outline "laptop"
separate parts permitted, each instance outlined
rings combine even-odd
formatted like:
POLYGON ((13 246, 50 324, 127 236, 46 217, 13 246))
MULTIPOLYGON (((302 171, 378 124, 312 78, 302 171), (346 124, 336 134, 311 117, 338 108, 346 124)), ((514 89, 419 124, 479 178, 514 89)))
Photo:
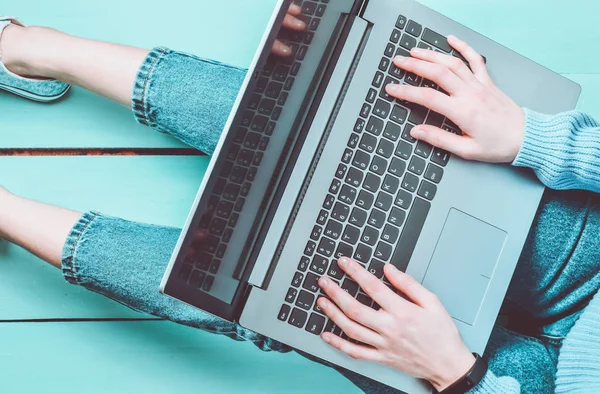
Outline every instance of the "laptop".
POLYGON ((435 83, 395 68, 392 59, 416 46, 458 56, 448 45, 445 36, 455 34, 485 56, 490 73, 497 85, 520 105, 548 114, 574 109, 580 93, 580 86, 412 0, 324 0, 296 1, 309 28, 304 32, 290 31, 281 26, 291 1, 279 0, 226 125, 160 287, 161 292, 224 319, 229 320, 302 351, 408 393, 432 393, 430 384, 379 364, 352 359, 324 343, 319 335, 326 330, 345 337, 315 304, 320 294, 317 279, 325 274, 364 304, 377 307, 337 266, 337 257, 351 256, 373 274, 382 279, 384 264, 392 264, 415 278, 438 296, 453 318, 470 350, 483 353, 544 190, 532 171, 466 161, 411 138, 409 129, 425 122, 459 134, 459 128, 443 116, 420 106, 390 98, 383 89, 390 81, 436 88, 435 83), (277 38, 292 48, 292 55, 279 57, 270 52, 277 38))

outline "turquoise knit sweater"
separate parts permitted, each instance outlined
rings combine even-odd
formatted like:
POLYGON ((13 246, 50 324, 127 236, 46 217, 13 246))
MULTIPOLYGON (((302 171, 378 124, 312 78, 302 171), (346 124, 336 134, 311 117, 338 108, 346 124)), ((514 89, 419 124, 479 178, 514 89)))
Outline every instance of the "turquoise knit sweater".
MULTIPOLYGON (((587 115, 574 111, 554 116, 542 115, 526 109, 526 128, 523 146, 512 165, 532 168, 541 181, 547 186, 554 189, 585 189, 600 193, 600 125, 587 115)), ((559 353, 556 381, 556 392, 600 393, 600 295, 596 294, 576 323, 564 341, 559 353)), ((497 377, 489 370, 482 382, 468 393, 477 394, 512 394, 521 392, 519 383, 512 377, 497 377)))

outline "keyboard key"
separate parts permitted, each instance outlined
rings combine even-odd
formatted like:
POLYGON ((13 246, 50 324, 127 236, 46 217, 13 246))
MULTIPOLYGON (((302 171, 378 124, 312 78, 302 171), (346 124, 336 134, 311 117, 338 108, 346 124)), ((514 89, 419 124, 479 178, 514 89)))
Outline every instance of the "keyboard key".
POLYGON ((212 276, 208 275, 206 278, 202 287, 202 290, 209 292, 211 289, 214 282, 214 276, 212 276))
POLYGON ((348 164, 350 163, 354 154, 353 150, 346 148, 343 155, 342 160, 343 163, 348 164))
POLYGON ((394 44, 388 43, 384 52, 384 55, 391 58, 394 54, 395 50, 395 46, 393 45, 394 44))
POLYGON ((341 286, 341 288, 353 297, 355 297, 358 291, 359 287, 357 283, 352 280, 348 278, 345 278, 341 286))
POLYGON ((352 211, 349 218, 349 223, 350 223, 356 226, 361 227, 364 225, 367 219, 368 213, 364 210, 356 207, 352 211))
POLYGON ((394 144, 389 141, 385 139, 381 139, 381 140, 377 149, 377 154, 384 157, 385 159, 389 158, 393 155, 394 151, 394 144))
POLYGON ((416 139, 412 137, 410 133, 411 131, 414 127, 414 125, 410 124, 406 124, 406 126, 405 126, 402 134, 401 137, 403 139, 406 141, 413 143, 416 142, 416 139))
POLYGON ((368 270, 371 274, 381 279, 384 275, 384 269, 385 263, 375 259, 373 259, 370 264, 368 270))
POLYGON ((308 241, 304 251, 304 254, 308 256, 312 256, 314 253, 316 249, 316 243, 312 241, 308 241))
POLYGON ((291 68, 288 66, 284 64, 278 64, 275 69, 272 78, 276 81, 284 83, 286 80, 289 75, 291 68))
POLYGON ((317 219, 317 223, 320 225, 324 225, 325 224, 328 217, 329 217, 329 213, 327 211, 323 210, 321 210, 317 219))
POLYGON ((445 117, 437 112, 431 111, 430 112, 425 123, 432 126, 436 127, 441 128, 444 122, 445 117))
POLYGON ((324 233, 326 236, 337 240, 340 236, 342 232, 343 228, 342 224, 333 220, 329 220, 326 227, 324 231, 324 233))
POLYGON ((390 41, 395 44, 396 44, 399 42, 402 33, 397 29, 394 29, 390 37, 390 41))
POLYGON ((219 268, 221 263, 221 261, 217 259, 215 259, 211 264, 210 269, 209 267, 209 272, 213 274, 217 274, 219 268))
POLYGON ((362 138, 360 141, 359 147, 364 150, 370 153, 376 152, 375 151, 378 140, 374 137, 368 134, 363 134, 362 138))
POLYGON ((433 149, 433 147, 429 144, 425 142, 421 141, 419 141, 415 149, 415 154, 424 158, 427 159, 430 155, 433 149))
POLYGON ((360 243, 357 248, 353 257, 356 261, 364 263, 367 263, 371 257, 372 253, 372 248, 364 244, 360 243))
POLYGON ((437 190, 437 186, 427 181, 423 180, 419 189, 418 194, 420 196, 430 201, 435 197, 437 190))
POLYGON ((375 192, 378 190, 381 182, 381 180, 377 175, 370 173, 368 173, 363 184, 363 188, 370 191, 375 192))
POLYGON ((408 167, 409 171, 417 175, 422 175, 425 170, 426 164, 425 160, 422 159, 418 157, 414 156, 411 160, 408 167))
POLYGON ((421 34, 423 29, 421 25, 411 20, 407 24, 406 28, 406 32, 418 38, 421 34))
POLYGON ((391 102, 395 100, 395 98, 388 94, 385 88, 389 85, 395 85, 400 84, 400 80, 390 77, 392 76, 386 76, 385 80, 381 89, 380 97, 385 100, 389 102, 391 102))
POLYGON ((206 273, 201 271, 195 270, 194 270, 191 275, 189 279, 189 285, 194 288, 201 289, 206 276, 206 273))
POLYGON ((406 142, 404 141, 400 141, 397 146, 395 153, 395 155, 405 160, 408 160, 412 155, 412 146, 406 142))
POLYGON ((367 94, 366 100, 368 103, 373 104, 375 101, 377 97, 377 90, 376 90, 372 88, 370 90, 369 88, 368 96, 367 94))
POLYGON ((350 168, 346 177, 345 181, 346 183, 355 187, 359 187, 361 185, 363 178, 363 173, 357 169, 353 168, 350 168))
POLYGON ((317 241, 319 240, 322 233, 322 227, 315 225, 311 233, 310 238, 315 241, 317 241))
POLYGON ((361 133, 364 129, 366 123, 364 119, 359 118, 356 122, 354 127, 353 131, 357 133, 361 133))
POLYGON ((396 27, 401 30, 405 27, 407 22, 407 18, 405 16, 401 15, 400 15, 397 20, 396 23, 396 27))
MULTIPOLYGON (((419 87, 422 81, 422 77, 419 76, 414 73, 410 72, 408 72, 405 77, 405 82, 410 85, 419 87)), ((420 122, 415 122, 418 123, 422 123, 420 122)))
POLYGON ((339 180, 335 179, 334 179, 331 184, 330 189, 329 187, 329 192, 335 195, 339 191, 341 186, 341 182, 339 180))
POLYGON ((296 296, 298 292, 297 289, 293 288, 289 288, 285 298, 285 301, 289 303, 294 303, 296 296))
POLYGON ((319 4, 315 12, 315 15, 318 17, 323 17, 325 13, 326 9, 327 6, 324 4, 319 4))
POLYGON ((351 225, 347 225, 342 236, 342 240, 350 244, 354 245, 358 242, 360 235, 360 230, 357 228, 351 225))
MULTIPOLYGON (((344 277, 344 273, 338 265, 337 260, 332 260, 331 264, 327 273, 328 276, 335 279, 340 280, 344 277)), ((345 256, 348 257, 350 256, 345 256)))
POLYGON ((399 178, 391 175, 386 175, 383 181, 381 188, 384 191, 391 194, 395 194, 398 190, 399 188, 400 182, 399 178))
POLYGON ((307 324, 306 329, 308 332, 316 335, 320 335, 322 332, 325 325, 325 321, 326 321, 325 317, 315 313, 312 313, 310 318, 307 324))
POLYGON ((317 8, 317 3, 312 2, 308 1, 304 1, 302 7, 302 14, 307 15, 314 15, 315 12, 317 8))
POLYGON ((374 195, 366 191, 362 190, 361 190, 357 199, 356 204, 357 206, 362 208, 369 211, 373 204, 374 200, 374 195))
POLYGON ((423 42, 419 42, 418 47, 419 48, 429 50, 434 50, 432 49, 434 48, 429 45, 423 42))
POLYGON ((367 225, 364 229, 361 237, 360 240, 366 244, 373 246, 376 244, 379 236, 379 232, 375 229, 367 225))
POLYGON ((356 297, 357 301, 366 306, 371 307, 372 303, 372 299, 365 294, 359 292, 356 297))
POLYGON ((327 195, 323 205, 323 208, 329 210, 332 208, 335 201, 335 197, 332 195, 327 195))
MULTIPOLYGON (((379 136, 383 130, 384 126, 384 122, 380 119, 372 115, 368 122, 366 127, 366 131, 376 136, 379 136)), ((380 101, 382 100, 378 100, 378 102, 380 101)))
POLYGON ((434 90, 438 90, 439 86, 435 83, 432 81, 427 79, 423 79, 422 86, 422 87, 429 88, 434 90))
POLYGON ((399 236, 399 229, 398 227, 387 224, 384 228, 381 235, 381 239, 388 242, 392 244, 395 244, 399 236))
POLYGON ((281 321, 286 321, 288 318, 291 308, 289 305, 283 304, 278 315, 278 319, 281 321))
POLYGON ((388 73, 393 76, 399 79, 402 79, 404 76, 406 72, 403 69, 396 67, 397 66, 393 63, 391 63, 389 67, 388 73))
POLYGON ((362 170, 367 170, 369 166, 371 157, 370 156, 370 155, 358 149, 355 153, 353 162, 351 163, 356 167, 357 167, 362 170))
POLYGON ((372 85, 377 88, 379 88, 382 86, 384 79, 384 75, 383 73, 378 71, 375 76, 372 82, 372 85))
POLYGON ((311 309, 314 301, 314 295, 304 290, 301 290, 299 295, 295 303, 295 305, 299 307, 307 310, 311 309))
POLYGON ((353 252, 353 247, 343 242, 340 242, 334 256, 337 260, 338 259, 345 256, 346 257, 351 257, 353 252))
POLYGON ((349 206, 340 202, 339 202, 335 204, 331 217, 342 222, 346 221, 349 215, 350 210, 349 206))
POLYGON ((315 31, 318 29, 321 20, 317 18, 313 18, 310 23, 308 27, 310 31, 315 31))
POLYGON ((292 325, 299 328, 302 328, 306 322, 308 316, 307 312, 297 308, 294 308, 291 314, 288 322, 292 325))
MULTIPOLYGON (((384 130, 383 135, 385 137, 394 142, 398 140, 402 132, 402 128, 394 123, 390 122, 388 122, 384 130)), ((390 116, 393 116, 393 112, 392 110, 392 115, 390 116)))
POLYGON ((416 104, 412 104, 411 107, 411 113, 409 119, 410 122, 414 124, 422 124, 425 120, 428 110, 427 108, 416 104))
POLYGON ((411 192, 415 193, 418 186, 419 182, 419 181, 418 177, 409 173, 407 173, 404 178, 402 184, 402 188, 411 192))
POLYGON ((385 223, 386 218, 386 214, 383 212, 377 209, 373 209, 368 220, 368 224, 373 226, 379 229, 382 228, 385 223))
POLYGON ((447 53, 451 52, 452 49, 448 43, 447 38, 427 28, 425 28, 422 38, 422 40, 435 47, 447 53))
POLYGON ((447 152, 443 150, 436 148, 431 159, 432 162, 436 164, 440 165, 444 167, 446 166, 450 158, 450 154, 447 152))
POLYGON ((339 193, 338 199, 343 202, 350 205, 353 204, 356 198, 357 194, 357 190, 354 188, 350 186, 346 185, 344 185, 341 190, 340 195, 339 193))
MULTIPOLYGON (((380 209, 384 211, 388 211, 391 207, 394 199, 391 195, 384 192, 380 192, 375 202, 375 206, 380 209)), ((383 184, 382 187, 383 189, 383 184)))
POLYGON ((279 96, 283 88, 283 84, 276 81, 271 81, 273 82, 270 82, 265 91, 265 96, 266 96, 273 99, 277 99, 279 96))
POLYGON ((406 162, 402 160, 397 158, 393 158, 389 167, 388 172, 399 177, 401 177, 404 173, 406 169, 406 162))
POLYGON ((348 147, 354 149, 358 145, 360 138, 360 137, 358 134, 354 133, 352 133, 348 143, 348 147))
POLYGON ((366 104, 363 104, 360 114, 360 116, 366 119, 369 115, 371 111, 371 107, 369 104, 365 103, 366 104))
POLYGON ((310 260, 308 257, 304 256, 303 255, 298 266, 298 270, 305 272, 308 268, 310 264, 310 260))
POLYGON ((402 226, 406 217, 406 212, 397 208, 393 208, 388 218, 388 222, 397 226, 400 227, 402 226))
POLYGON ((437 184, 438 183, 440 182, 443 176, 443 169, 433 164, 429 164, 425 173, 424 177, 429 180, 437 184))
POLYGON ((395 252, 390 261, 396 268, 403 272, 405 272, 425 222, 430 208, 430 203, 419 198, 416 198, 405 225, 400 238, 396 246, 395 252))
POLYGON ((342 179, 344 178, 348 167, 342 164, 340 164, 337 169, 335 175, 337 178, 342 179))
MULTIPOLYGON (((379 99, 378 99, 373 108, 373 113, 378 116, 384 119, 387 119, 391 109, 391 105, 383 100, 379 99)), ((383 128, 381 126, 380 133, 383 128)))
POLYGON ((391 113, 390 118, 393 121, 399 124, 403 124, 406 122, 408 115, 408 110, 400 106, 396 105, 395 105, 391 113))
POLYGON ((370 166, 368 170, 378 175, 382 175, 385 173, 387 166, 387 161, 379 156, 374 156, 370 166))
POLYGON ((389 259, 390 258, 392 254, 393 248, 392 246, 384 242, 379 242, 376 248, 374 253, 374 257, 385 261, 389 259))
POLYGON ((317 248, 317 252, 325 256, 330 257, 332 256, 335 250, 335 242, 325 237, 323 237, 320 242, 317 248))
POLYGON ((303 284, 302 287, 307 290, 314 293, 318 291, 319 289, 318 282, 319 276, 318 276, 311 272, 307 273, 307 274, 303 284))
POLYGON ((400 45, 404 48, 409 51, 413 48, 417 46, 417 40, 413 37, 407 34, 403 34, 403 35, 400 41, 400 45))

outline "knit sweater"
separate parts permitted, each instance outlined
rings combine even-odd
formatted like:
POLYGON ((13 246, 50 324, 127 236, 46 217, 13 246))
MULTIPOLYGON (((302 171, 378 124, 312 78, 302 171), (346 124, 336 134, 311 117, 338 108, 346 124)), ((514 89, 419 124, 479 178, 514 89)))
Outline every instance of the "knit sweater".
MULTIPOLYGON (((523 144, 518 155, 512 165, 522 167, 528 167, 534 170, 539 179, 547 186, 554 189, 585 189, 600 193, 600 124, 587 115, 575 111, 552 116, 539 114, 526 109, 526 128, 523 144)), ((560 350, 556 378, 556 392, 600 393, 600 295, 596 294, 566 337, 560 350)), ((519 383, 512 376, 496 377, 492 371, 488 371, 481 383, 469 392, 473 394, 512 394, 521 392, 519 383)))

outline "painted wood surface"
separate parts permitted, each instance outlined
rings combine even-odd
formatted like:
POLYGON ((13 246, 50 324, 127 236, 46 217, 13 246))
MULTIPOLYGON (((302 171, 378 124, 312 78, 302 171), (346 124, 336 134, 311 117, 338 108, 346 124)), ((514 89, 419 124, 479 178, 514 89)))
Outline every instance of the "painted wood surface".
MULTIPOLYGON (((64 282, 58 271, 12 246, 0 244, 0 391, 8 393, 169 393, 278 393, 283 392, 348 393, 359 392, 337 373, 294 355, 265 354, 251 346, 165 322, 133 321, 148 318, 111 301, 64 282), (100 319, 127 319, 120 322, 5 322, 41 319, 57 320, 100 319)), ((248 65, 275 0, 244 1, 174 0, 167 2, 133 0, 93 2, 3 0, 3 11, 20 16, 26 23, 48 25, 83 36, 145 47, 164 45, 241 66, 248 65)), ((146 157, 0 157, 0 183, 23 195, 78 210, 94 209, 129 219, 175 226, 182 224, 206 168, 207 157, 150 156, 146 157)), ((600 31, 597 27, 600 3, 592 0, 574 0, 567 3, 554 0, 421 0, 425 4, 583 85, 583 92, 579 108, 600 118, 600 31)), ((130 111, 76 88, 69 100, 46 106, 30 103, 0 93, 0 151, 11 148, 184 148, 183 143, 135 124, 130 111)))

